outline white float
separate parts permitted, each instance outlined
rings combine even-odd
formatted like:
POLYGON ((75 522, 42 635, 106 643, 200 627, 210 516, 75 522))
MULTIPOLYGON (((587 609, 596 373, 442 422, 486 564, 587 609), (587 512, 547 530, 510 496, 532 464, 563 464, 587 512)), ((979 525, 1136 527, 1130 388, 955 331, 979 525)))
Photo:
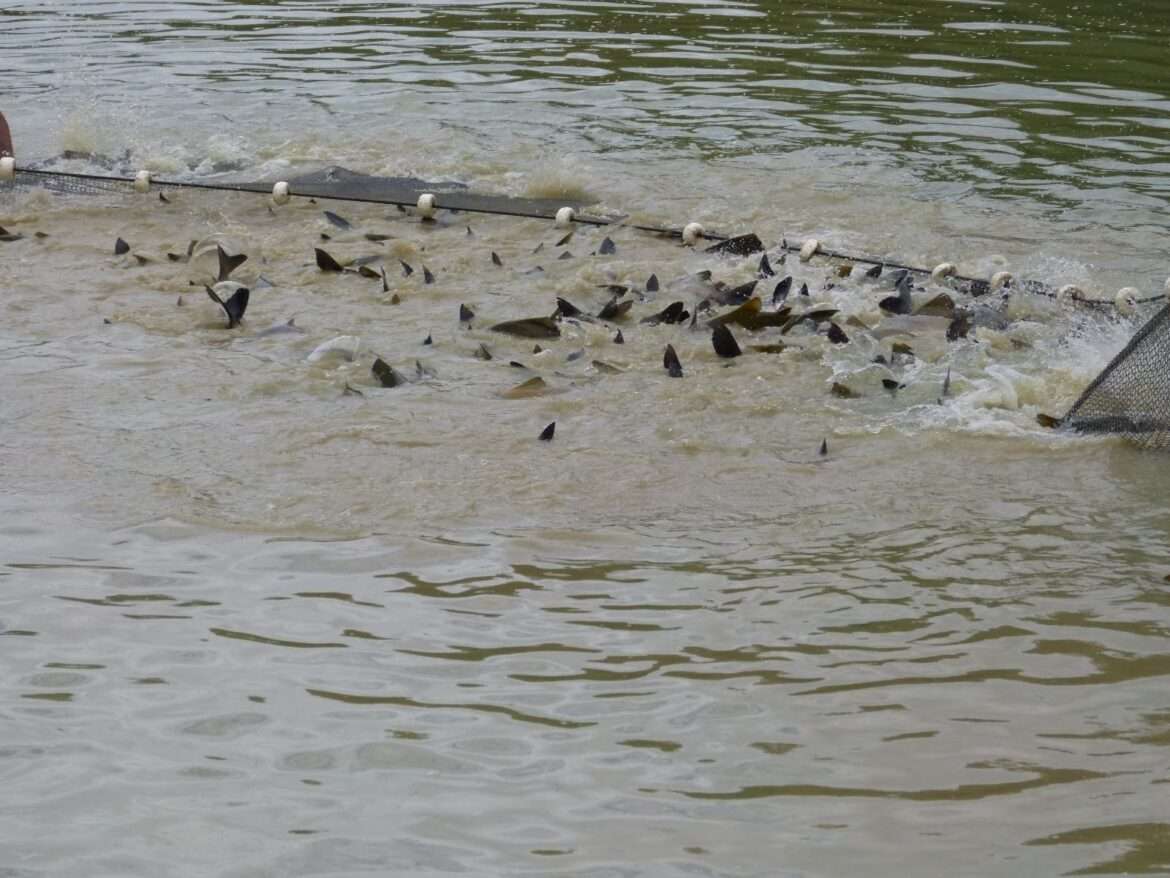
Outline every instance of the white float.
POLYGON ((151 173, 147 170, 139 170, 136 175, 133 186, 136 192, 145 193, 150 190, 151 182, 151 173))
POLYGON ((997 291, 1009 287, 1015 278, 1010 271, 999 271, 992 275, 990 282, 991 291, 997 291))
POLYGON ((562 229, 570 227, 575 217, 575 211, 572 207, 566 206, 557 210, 555 217, 555 226, 562 229))
POLYGON ((682 238, 685 244, 693 246, 698 241, 703 238, 705 231, 704 227, 699 222, 691 222, 686 225, 682 232, 682 238))
POLYGON ((434 217, 436 212, 436 199, 434 195, 430 193, 424 193, 419 196, 416 205, 416 209, 419 215, 425 219, 430 219, 434 217))
POLYGON ((945 278, 953 276, 957 274, 957 268, 955 264, 948 262, 944 262, 935 266, 931 273, 932 278, 937 282, 941 282, 945 278))
POLYGON ((280 205, 284 205, 288 203, 291 197, 289 183, 285 181, 279 181, 274 184, 272 192, 272 199, 275 204, 280 205))
POLYGON ((1118 291, 1115 297, 1114 302, 1116 308, 1121 315, 1129 316, 1135 313, 1140 292, 1136 288, 1130 287, 1124 287, 1118 291))
POLYGON ((6 156, 0 159, 0 179, 7 180, 14 179, 15 173, 15 159, 10 156, 6 156))
POLYGON ((809 262, 815 254, 820 251, 820 241, 814 238, 810 238, 804 242, 799 252, 799 257, 802 262, 809 262))

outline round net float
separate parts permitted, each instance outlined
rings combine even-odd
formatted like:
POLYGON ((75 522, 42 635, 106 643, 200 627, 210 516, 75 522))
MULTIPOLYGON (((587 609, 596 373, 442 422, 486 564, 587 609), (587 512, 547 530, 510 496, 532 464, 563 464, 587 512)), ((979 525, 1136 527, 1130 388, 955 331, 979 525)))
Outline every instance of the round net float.
POLYGON ((555 217, 555 226, 562 229, 570 227, 575 217, 575 210, 571 207, 565 206, 557 210, 555 217))
POLYGON ((434 195, 430 193, 424 193, 419 196, 416 204, 416 208, 418 213, 422 218, 427 219, 433 218, 436 212, 436 199, 434 195))
POLYGON ((136 192, 145 193, 149 191, 151 183, 151 173, 147 170, 139 170, 136 175, 134 181, 134 188, 136 192))
POLYGON ((1001 271, 993 274, 990 280, 990 286, 993 292, 1010 287, 1014 279, 1012 273, 1007 271, 1001 271))
POLYGON ((705 231, 704 227, 699 222, 691 222, 686 225, 682 231, 682 238, 685 243, 692 246, 699 240, 703 238, 705 231))
POLYGON ((1170 299, 1170 278, 1168 278, 1165 283, 1164 288, 1167 299, 1170 299))
POLYGON ((1140 293, 1136 288, 1130 287, 1124 287, 1119 290, 1114 299, 1114 304, 1119 313, 1126 316, 1132 315, 1136 310, 1137 303, 1140 293))
POLYGON ((1084 291, 1079 286, 1071 284, 1067 284, 1060 287, 1057 292, 1057 300, 1063 303, 1074 302, 1085 299, 1084 291))
POLYGON ((274 184, 272 192, 272 199, 275 204, 280 205, 288 204, 291 196, 289 184, 285 181, 279 181, 274 184))
POLYGON ((944 262, 935 266, 931 273, 932 278, 937 282, 939 282, 946 278, 957 274, 957 268, 954 263, 944 262))
POLYGON ((803 243, 799 252, 799 257, 802 262, 808 262, 820 249, 820 241, 814 238, 810 238, 803 243))
POLYGON ((15 175, 15 159, 10 156, 6 156, 0 159, 0 179, 9 180, 14 179, 15 175))

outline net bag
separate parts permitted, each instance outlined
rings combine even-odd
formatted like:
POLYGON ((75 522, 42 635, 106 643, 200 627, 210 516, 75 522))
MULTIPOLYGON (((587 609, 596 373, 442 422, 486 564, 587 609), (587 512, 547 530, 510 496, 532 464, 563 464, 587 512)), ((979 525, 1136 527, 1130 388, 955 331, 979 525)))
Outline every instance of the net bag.
POLYGON ((1163 379, 1170 361, 1170 305, 1167 305, 1142 327, 1087 388, 1061 421, 1061 426, 1082 433, 1123 435, 1146 448, 1170 448, 1170 383, 1163 379))

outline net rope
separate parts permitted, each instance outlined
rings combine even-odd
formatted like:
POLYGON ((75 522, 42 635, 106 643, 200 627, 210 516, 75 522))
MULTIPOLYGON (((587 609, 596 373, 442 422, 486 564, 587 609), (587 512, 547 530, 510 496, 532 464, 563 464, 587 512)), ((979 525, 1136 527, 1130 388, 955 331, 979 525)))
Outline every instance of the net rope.
MULTIPOLYGON (((100 194, 133 190, 136 180, 128 177, 17 167, 13 181, 16 186, 37 186, 64 194, 100 194)), ((556 207, 546 200, 480 196, 460 191, 439 191, 439 208, 474 213, 551 220, 556 219, 556 207)), ((348 172, 352 180, 298 184, 291 194, 296 197, 307 197, 344 202, 393 205, 404 209, 414 207, 418 196, 428 189, 404 184, 397 193, 376 195, 358 194, 362 180, 375 179, 348 172)), ((214 191, 271 195, 271 183, 207 183, 151 179, 149 186, 160 189, 214 191)), ((682 229, 667 226, 627 222, 625 217, 610 217, 575 214, 572 221, 577 224, 624 228, 681 239, 684 234, 682 229)), ((887 259, 847 253, 821 247, 815 253, 830 259, 903 271, 922 277, 932 275, 932 270, 887 259)), ((993 292, 990 280, 955 274, 944 281, 958 292, 977 298, 993 292)), ((1060 300, 1059 290, 1038 280, 1012 280, 1010 290, 1060 300)), ((1114 310, 1116 303, 1077 296, 1067 301, 1074 306, 1100 310, 1114 310)), ((778 247, 788 253, 801 253, 802 244, 784 239, 778 247)), ((716 242, 728 241, 733 236, 704 230, 700 237, 716 242)), ((1134 299, 1133 305, 1141 305, 1164 301, 1163 295, 1134 299)))

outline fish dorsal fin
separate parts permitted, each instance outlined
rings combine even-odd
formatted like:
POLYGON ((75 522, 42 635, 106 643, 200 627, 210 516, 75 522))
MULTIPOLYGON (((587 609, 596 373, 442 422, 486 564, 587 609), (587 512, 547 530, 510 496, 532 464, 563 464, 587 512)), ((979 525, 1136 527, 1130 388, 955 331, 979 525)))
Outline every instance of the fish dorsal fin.
POLYGON ((240 254, 233 256, 229 256, 221 245, 217 244, 217 253, 219 266, 218 273, 217 282, 221 282, 228 279, 233 271, 245 262, 248 258, 246 254, 240 254))

